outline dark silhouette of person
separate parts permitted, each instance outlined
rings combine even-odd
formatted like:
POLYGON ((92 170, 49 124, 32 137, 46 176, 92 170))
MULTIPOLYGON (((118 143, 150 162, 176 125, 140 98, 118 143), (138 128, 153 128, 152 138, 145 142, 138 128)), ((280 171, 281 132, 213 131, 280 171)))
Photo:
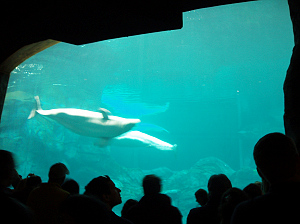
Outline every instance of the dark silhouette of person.
POLYGON ((238 188, 233 187, 233 188, 228 189, 223 195, 221 200, 219 209, 220 217, 220 224, 230 224, 231 218, 235 208, 240 203, 249 199, 248 195, 242 190, 238 188))
POLYGON ((286 135, 292 138, 295 142, 299 151, 300 149, 300 106, 299 102, 300 94, 300 37, 300 0, 288 0, 289 7, 290 11, 290 15, 293 26, 294 38, 294 42, 295 44, 289 66, 284 83, 284 108, 285 106, 284 121, 285 131, 286 135))
POLYGON ((212 175, 209 180, 208 183, 208 202, 202 207, 195 208, 191 209, 188 215, 187 220, 187 224, 203 223, 204 224, 208 223, 211 224, 215 224, 215 223, 219 224, 220 220, 219 219, 219 215, 218 211, 222 195, 229 189, 233 187, 230 181, 226 175, 222 174, 217 174, 219 175, 212 175))
POLYGON ((70 193, 70 195, 72 195, 79 194, 80 190, 80 186, 79 186, 78 182, 72 179, 66 179, 64 183, 61 185, 62 189, 70 193))
POLYGON ((19 223, 30 224, 35 223, 34 217, 32 213, 26 206, 10 196, 12 195, 8 193, 7 188, 12 184, 14 179, 15 165, 14 159, 12 153, 5 150, 0 150, 0 207, 0 223, 19 223))
POLYGON ((61 188, 61 186, 64 181, 67 174, 69 174, 69 171, 66 166, 62 163, 57 163, 52 165, 49 171, 49 179, 47 183, 43 183, 38 187, 33 190, 30 194, 27 201, 27 205, 33 210, 36 216, 38 223, 58 223, 58 210, 60 205, 70 194, 66 191, 61 188))
POLYGON ((250 184, 246 186, 243 190, 248 196, 250 200, 251 199, 252 199, 256 197, 264 195, 263 194, 263 190, 262 192, 261 184, 255 183, 250 183, 250 184))
POLYGON ((280 133, 272 133, 264 136, 255 145, 253 154, 258 173, 264 181, 268 182, 270 187, 267 193, 250 201, 244 202, 237 206, 231 220, 231 224, 249 223, 253 224, 266 223, 299 223, 300 199, 300 181, 299 172, 300 158, 295 144, 292 139, 285 135, 280 133))
POLYGON ((14 172, 13 177, 14 175, 13 179, 12 186, 14 190, 17 189, 18 186, 22 180, 22 176, 18 174, 17 170, 15 169, 14 168, 14 172))
POLYGON ((26 177, 28 178, 23 179, 19 182, 18 187, 16 187, 12 194, 13 197, 24 204, 26 204, 30 193, 31 193, 31 191, 38 187, 39 187, 42 182, 41 177, 38 176, 33 174, 30 174, 26 177))
POLYGON ((208 200, 208 194, 206 190, 202 189, 198 189, 195 193, 196 202, 199 203, 200 206, 204 206, 207 202, 208 200))
POLYGON ((143 180, 144 195, 138 203, 134 206, 130 208, 125 216, 135 224, 146 224, 150 223, 163 224, 182 224, 182 216, 179 210, 175 207, 171 205, 171 199, 166 195, 161 193, 161 179, 154 175, 146 175, 143 180))
POLYGON ((124 204, 122 209, 121 212, 121 217, 122 217, 126 216, 127 212, 130 208, 138 203, 138 201, 133 199, 128 199, 124 204))
POLYGON ((85 195, 80 195, 72 195, 69 197, 61 204, 59 212, 60 216, 60 224, 90 224, 95 223, 108 224, 112 224, 110 217, 110 213, 106 205, 101 201, 96 198, 85 195))
POLYGON ((85 188, 84 196, 85 195, 86 195, 94 197, 103 202, 107 207, 110 213, 111 222, 115 224, 132 224, 130 221, 124 218, 117 216, 112 210, 115 206, 122 203, 121 195, 120 194, 121 190, 115 186, 114 182, 111 180, 109 176, 105 175, 106 176, 100 176, 90 181, 85 188))

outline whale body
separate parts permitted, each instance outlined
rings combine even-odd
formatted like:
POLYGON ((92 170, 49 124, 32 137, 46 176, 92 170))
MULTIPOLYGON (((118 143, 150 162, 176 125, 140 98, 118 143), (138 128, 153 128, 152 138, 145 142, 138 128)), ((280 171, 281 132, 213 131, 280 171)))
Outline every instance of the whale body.
POLYGON ((128 131, 128 132, 121 135, 117 137, 113 138, 111 144, 116 146, 135 147, 153 147, 159 150, 174 150, 178 147, 177 146, 176 144, 173 145, 157 138, 139 131, 128 131))
POLYGON ((102 139, 104 141, 109 141, 109 139, 116 137, 128 131, 133 128, 135 124, 139 123, 141 121, 138 119, 130 119, 109 115, 107 113, 108 111, 104 109, 100 112, 96 112, 87 110, 71 108, 63 108, 47 110, 43 110, 40 105, 39 97, 35 97, 37 104, 37 109, 32 112, 28 119, 32 118, 36 113, 37 113, 48 119, 53 120, 62 125, 73 132, 77 134, 90 137, 102 139))

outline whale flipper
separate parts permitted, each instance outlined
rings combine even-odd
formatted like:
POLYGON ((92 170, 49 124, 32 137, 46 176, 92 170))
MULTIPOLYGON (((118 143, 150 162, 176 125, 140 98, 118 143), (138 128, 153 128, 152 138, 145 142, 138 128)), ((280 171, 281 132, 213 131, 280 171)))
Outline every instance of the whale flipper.
POLYGON ((117 137, 113 138, 112 144, 114 144, 118 146, 133 147, 151 147, 155 148, 159 150, 168 151, 172 150, 176 151, 177 147, 177 144, 172 145, 157 138, 141 132, 139 131, 129 131, 117 137))
POLYGON ((36 96, 34 97, 36 101, 36 109, 38 110, 42 110, 41 104, 39 96, 36 96))

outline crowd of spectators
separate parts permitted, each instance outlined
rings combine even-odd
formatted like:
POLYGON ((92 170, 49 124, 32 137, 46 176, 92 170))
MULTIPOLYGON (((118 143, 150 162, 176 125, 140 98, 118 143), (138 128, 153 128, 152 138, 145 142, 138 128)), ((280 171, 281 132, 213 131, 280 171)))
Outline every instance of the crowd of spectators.
MULTIPOLYGON (((150 223, 163 224, 179 224, 183 222, 181 213, 178 208, 172 205, 171 199, 168 195, 161 193, 162 186, 160 177, 153 175, 146 175, 141 182, 145 194, 139 201, 132 199, 126 201, 120 216, 116 215, 112 209, 122 203, 121 191, 109 176, 100 176, 93 179, 85 186, 85 192, 80 195, 78 182, 71 180, 66 180, 66 176, 69 172, 68 168, 62 163, 56 163, 49 168, 48 182, 43 183, 40 177, 30 173, 25 179, 16 172, 13 154, 5 150, 0 150, 0 183, 1 223, 7 223, 70 224, 96 223, 113 224, 146 224, 150 223)), ((300 194, 300 159, 296 146, 292 139, 281 133, 271 133, 261 138, 254 147, 253 153, 258 172, 263 181, 250 184, 243 189, 233 187, 227 176, 223 174, 216 174, 211 176, 207 185, 208 191, 200 189, 195 192, 195 198, 201 207, 191 208, 186 221, 189 224, 203 223, 216 224, 265 223, 288 223, 297 222, 298 217, 300 194)))

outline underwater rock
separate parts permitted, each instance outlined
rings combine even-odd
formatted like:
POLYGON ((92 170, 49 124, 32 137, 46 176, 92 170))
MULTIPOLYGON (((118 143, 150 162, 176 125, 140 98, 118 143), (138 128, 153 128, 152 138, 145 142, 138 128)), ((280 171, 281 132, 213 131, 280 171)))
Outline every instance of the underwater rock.
POLYGON ((13 128, 17 131, 24 128, 24 125, 26 125, 28 113, 31 109, 33 104, 31 101, 24 101, 13 99, 11 100, 6 100, 5 103, 4 107, 5 109, 2 113, 0 127, 1 125, 1 132, 6 131, 11 131, 13 128))
POLYGON ((163 187, 164 192, 168 193, 169 191, 172 199, 173 205, 178 206, 183 216, 183 220, 186 220, 186 217, 190 209, 195 207, 198 205, 195 201, 194 193, 200 188, 207 189, 207 184, 210 177, 215 174, 220 174, 222 173, 230 177, 235 171, 231 168, 226 163, 219 159, 214 157, 202 158, 189 169, 175 172, 171 177, 165 180, 163 187))
POLYGON ((217 158, 213 157, 206 157, 208 158, 201 159, 190 169, 199 169, 205 173, 206 172, 214 174, 220 174, 222 173, 228 176, 231 176, 235 171, 224 162, 221 160, 217 158))
POLYGON ((33 95, 29 93, 22 91, 15 91, 11 92, 7 92, 6 95, 5 100, 6 102, 4 103, 7 103, 7 101, 15 100, 24 101, 32 101, 33 95))
POLYGON ((171 190, 175 187, 193 197, 196 190, 200 188, 207 188, 207 184, 210 177, 215 174, 220 174, 222 173, 230 177, 235 171, 232 169, 225 163, 219 159, 212 157, 201 159, 193 166, 189 169, 176 172, 168 179, 166 181, 165 186, 165 190, 171 190))
POLYGON ((245 188, 248 184, 253 183, 257 181, 261 181, 261 179, 257 172, 257 170, 249 167, 246 167, 239 170, 233 174, 230 178, 231 182, 232 180, 232 185, 241 189, 245 188))

